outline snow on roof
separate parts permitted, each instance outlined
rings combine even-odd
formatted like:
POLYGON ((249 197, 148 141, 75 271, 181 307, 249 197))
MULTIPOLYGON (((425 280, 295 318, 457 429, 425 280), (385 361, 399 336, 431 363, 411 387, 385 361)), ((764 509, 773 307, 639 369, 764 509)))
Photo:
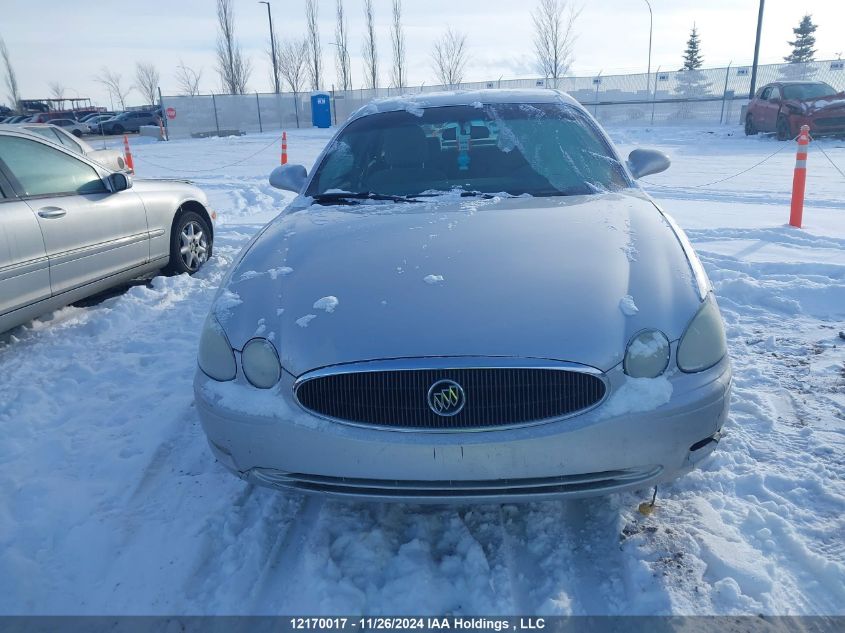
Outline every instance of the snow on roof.
POLYGON ((577 101, 564 92, 548 89, 482 89, 480 90, 458 90, 412 94, 376 99, 356 111, 350 116, 350 120, 377 113, 407 110, 413 114, 423 108, 461 105, 474 106, 479 103, 484 104, 556 103, 564 103, 580 107, 577 101))

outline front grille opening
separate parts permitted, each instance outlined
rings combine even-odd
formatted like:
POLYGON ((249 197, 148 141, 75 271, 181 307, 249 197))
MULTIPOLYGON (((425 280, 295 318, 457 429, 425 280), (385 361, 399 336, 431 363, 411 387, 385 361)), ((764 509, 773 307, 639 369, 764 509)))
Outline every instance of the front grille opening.
POLYGON ((603 399, 606 388, 602 379, 596 375, 568 370, 540 368, 462 368, 458 369, 387 370, 331 374, 306 380, 298 385, 295 395, 302 406, 320 415, 347 422, 393 428, 420 429, 474 429, 525 424, 574 414, 592 407, 603 399), (428 390, 440 380, 450 380, 461 385, 466 402, 459 413, 448 417, 435 414, 429 406, 428 390))

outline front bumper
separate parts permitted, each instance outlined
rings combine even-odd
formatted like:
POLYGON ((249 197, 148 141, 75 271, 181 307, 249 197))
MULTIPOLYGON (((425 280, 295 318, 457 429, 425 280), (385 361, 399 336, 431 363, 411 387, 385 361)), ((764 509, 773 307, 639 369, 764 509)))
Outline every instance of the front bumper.
MULTIPOLYGON (((222 464, 239 476, 260 485, 345 498, 420 502, 496 502, 599 495, 626 490, 646 488, 670 480, 688 470, 715 448, 728 410, 731 380, 730 363, 726 356, 717 366, 697 374, 675 374, 672 378, 673 391, 669 402, 653 410, 609 416, 606 403, 581 415, 527 427, 451 433, 407 432, 351 426, 317 417, 301 408, 292 396, 293 378, 286 375, 275 390, 260 391, 240 382, 217 383, 198 371, 195 380, 195 397, 201 421, 214 454, 222 464)), ((619 368, 607 373, 612 394, 626 379, 619 368)))

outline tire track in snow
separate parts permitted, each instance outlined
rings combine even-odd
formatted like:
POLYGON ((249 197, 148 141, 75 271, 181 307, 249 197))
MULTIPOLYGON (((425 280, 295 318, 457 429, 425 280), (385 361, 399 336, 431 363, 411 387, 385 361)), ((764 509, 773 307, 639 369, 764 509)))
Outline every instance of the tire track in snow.
POLYGON ((265 563, 250 592, 251 608, 246 612, 263 614, 284 613, 278 608, 285 603, 285 591, 288 586, 295 586, 297 582, 295 574, 299 565, 299 560, 306 548, 307 542, 314 537, 314 529, 324 505, 324 498, 306 495, 289 524, 289 528, 280 534, 267 554, 265 563))

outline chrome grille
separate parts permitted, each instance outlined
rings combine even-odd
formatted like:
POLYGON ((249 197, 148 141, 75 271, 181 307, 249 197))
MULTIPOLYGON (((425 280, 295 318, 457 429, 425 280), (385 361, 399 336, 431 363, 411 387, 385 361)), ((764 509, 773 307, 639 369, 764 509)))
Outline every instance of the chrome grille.
POLYGON ((297 385, 296 396, 301 405, 317 414, 348 422, 394 428, 437 429, 474 429, 525 424, 570 415, 591 407, 602 400, 605 394, 605 385, 602 379, 594 374, 568 370, 543 368, 457 368, 453 369, 426 369, 363 371, 330 374, 304 380, 297 385), (439 416, 428 407, 428 389, 440 380, 453 380, 461 386, 465 395, 465 405, 459 413, 450 417, 439 416))

